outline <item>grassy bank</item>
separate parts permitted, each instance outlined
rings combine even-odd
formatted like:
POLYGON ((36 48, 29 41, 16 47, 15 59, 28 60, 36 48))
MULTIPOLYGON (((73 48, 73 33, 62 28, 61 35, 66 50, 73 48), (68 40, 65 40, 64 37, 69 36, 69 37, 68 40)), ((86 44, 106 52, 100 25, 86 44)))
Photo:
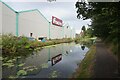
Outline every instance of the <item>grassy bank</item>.
POLYGON ((29 40, 28 38, 24 36, 20 37, 17 37, 11 34, 6 34, 8 35, 4 35, 0 36, 1 40, 0 38, 1 41, 0 42, 2 42, 2 47, 1 45, 2 51, 2 55, 4 56, 8 55, 6 56, 10 55, 14 56, 12 55, 22 55, 27 54, 31 51, 34 51, 39 50, 43 48, 45 46, 53 45, 67 42, 71 42, 74 41, 70 38, 60 39, 48 40, 45 42, 41 42, 36 40, 34 41, 29 40))
POLYGON ((85 45, 90 48, 93 43, 95 42, 96 38, 96 37, 83 36, 83 37, 76 38, 75 41, 76 43, 80 43, 81 45, 85 45))
POLYGON ((87 52, 85 57, 80 64, 78 69, 76 71, 75 75, 72 76, 75 78, 90 78, 92 75, 92 69, 91 69, 94 64, 93 63, 95 55, 96 49, 95 45, 91 46, 90 50, 87 52))
POLYGON ((110 35, 107 39, 103 40, 107 47, 113 54, 118 55, 118 51, 119 53, 118 49, 119 50, 118 48, 120 47, 120 41, 118 41, 118 38, 114 38, 111 36, 110 35))

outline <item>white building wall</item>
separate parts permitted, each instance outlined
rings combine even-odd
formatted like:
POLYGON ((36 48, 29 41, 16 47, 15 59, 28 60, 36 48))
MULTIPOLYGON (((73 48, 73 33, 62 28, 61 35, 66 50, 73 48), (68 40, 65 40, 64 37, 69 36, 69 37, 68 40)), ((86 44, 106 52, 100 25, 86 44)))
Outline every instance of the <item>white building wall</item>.
POLYGON ((0 35, 2 32, 2 2, 0 2, 0 35))
POLYGON ((11 33, 15 35, 16 35, 16 13, 6 6, 7 5, 2 4, 2 33, 11 33))
POLYGON ((75 28, 74 30, 73 28, 72 33, 73 38, 75 38, 75 28))
MULTIPOLYGON (((42 37, 47 37, 49 40, 49 35, 51 39, 62 39, 63 37, 66 38, 71 38, 75 37, 75 32, 73 30, 72 31, 70 27, 67 28, 67 26, 62 27, 54 25, 53 26, 51 22, 49 26, 49 22, 38 12, 40 11, 35 10, 33 11, 23 11, 19 13, 18 22, 18 35, 20 36, 24 35, 25 36, 30 37, 30 33, 33 33, 33 37, 35 38, 42 37), (50 30, 49 32, 49 28, 50 26, 50 30)), ((17 21, 16 19, 16 15, 15 11, 14 11, 9 8, 4 3, 3 5, 0 1, 0 20, 2 24, 0 24, 0 28, 3 28, 1 29, 2 31, 0 32, 5 33, 11 33, 15 35, 16 35, 16 25, 17 21)))
MULTIPOLYGON (((0 34, 1 37, 2 30, 2 3, 0 1, 0 34)), ((2 79, 2 61, 0 61, 0 79, 2 79)), ((0 43, 1 46, 0 47, 2 47, 1 43, 2 45, 2 39, 0 36, 0 43)), ((2 53, 2 50, 0 50, 0 53, 2 53)), ((1 54, 0 54, 1 57, 3 55, 1 54)))
POLYGON ((67 32, 66 29, 67 31, 67 26, 64 26, 64 38, 67 38, 67 32))
POLYGON ((73 32, 73 38, 75 38, 75 33, 76 35, 75 30, 74 28, 72 34, 73 32))
POLYGON ((63 37, 63 27, 58 26, 54 25, 51 24, 50 27, 50 38, 53 39, 62 39, 63 37))
POLYGON ((29 37, 30 37, 30 33, 33 33, 33 37, 36 38, 41 37, 45 37, 49 38, 49 30, 48 32, 49 28, 49 24, 47 20, 37 11, 30 11, 32 12, 27 12, 19 13, 19 35, 23 35, 29 37))
POLYGON ((71 28, 66 26, 64 26, 64 34, 65 38, 71 38, 71 28))
POLYGON ((73 27, 71 34, 71 38, 75 38, 75 29, 73 27))

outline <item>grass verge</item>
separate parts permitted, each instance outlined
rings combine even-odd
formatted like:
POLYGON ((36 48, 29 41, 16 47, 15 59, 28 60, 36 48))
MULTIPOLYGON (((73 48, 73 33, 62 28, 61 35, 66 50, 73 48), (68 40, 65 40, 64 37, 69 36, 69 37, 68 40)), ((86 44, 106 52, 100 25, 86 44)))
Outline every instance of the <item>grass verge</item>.
POLYGON ((92 72, 92 68, 94 64, 94 59, 96 51, 96 49, 95 45, 92 45, 90 49, 87 53, 85 57, 81 62, 78 69, 77 69, 75 74, 72 76, 75 78, 90 78, 91 77, 93 73, 92 72))
POLYGON ((35 40, 29 40, 27 37, 23 36, 18 36, 20 37, 15 36, 12 34, 2 34, 4 35, 0 35, 0 44, 3 46, 0 46, 0 49, 2 49, 2 55, 5 56, 22 56, 23 55, 24 56, 28 54, 28 53, 32 53, 34 51, 38 51, 42 49, 42 48, 46 46, 47 47, 53 46, 54 45, 55 46, 57 44, 64 43, 68 43, 74 41, 74 40, 70 38, 58 39, 50 40, 46 40, 46 42, 42 42, 35 40))

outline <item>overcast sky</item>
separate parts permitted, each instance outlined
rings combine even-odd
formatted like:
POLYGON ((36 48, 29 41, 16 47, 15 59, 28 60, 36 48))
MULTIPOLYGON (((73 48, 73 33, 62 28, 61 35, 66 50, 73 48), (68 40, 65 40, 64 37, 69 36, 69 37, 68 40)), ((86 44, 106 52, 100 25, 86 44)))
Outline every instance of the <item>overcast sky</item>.
POLYGON ((76 31, 76 33, 80 33, 81 28, 83 25, 87 26, 87 24, 90 24, 90 18, 89 20, 85 20, 77 19, 76 15, 77 16, 75 5, 75 4, 77 0, 55 0, 57 1, 53 0, 52 1, 52 2, 47 1, 49 0, 1 0, 3 1, 13 8, 14 10, 19 11, 34 9, 38 9, 50 22, 52 17, 52 16, 59 17, 57 18, 64 20, 62 21, 66 23, 64 24, 69 24, 69 26, 74 28, 76 31))

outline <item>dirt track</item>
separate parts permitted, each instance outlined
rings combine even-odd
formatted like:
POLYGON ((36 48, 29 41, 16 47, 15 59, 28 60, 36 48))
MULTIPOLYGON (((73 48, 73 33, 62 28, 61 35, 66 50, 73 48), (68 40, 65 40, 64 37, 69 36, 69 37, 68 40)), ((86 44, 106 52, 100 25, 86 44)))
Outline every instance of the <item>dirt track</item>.
POLYGON ((93 78, 113 78, 118 77, 118 64, 117 60, 114 55, 113 55, 109 52, 107 50, 103 43, 99 40, 97 40, 96 43, 96 50, 95 61, 95 65, 93 67, 93 74, 94 72, 93 78))

